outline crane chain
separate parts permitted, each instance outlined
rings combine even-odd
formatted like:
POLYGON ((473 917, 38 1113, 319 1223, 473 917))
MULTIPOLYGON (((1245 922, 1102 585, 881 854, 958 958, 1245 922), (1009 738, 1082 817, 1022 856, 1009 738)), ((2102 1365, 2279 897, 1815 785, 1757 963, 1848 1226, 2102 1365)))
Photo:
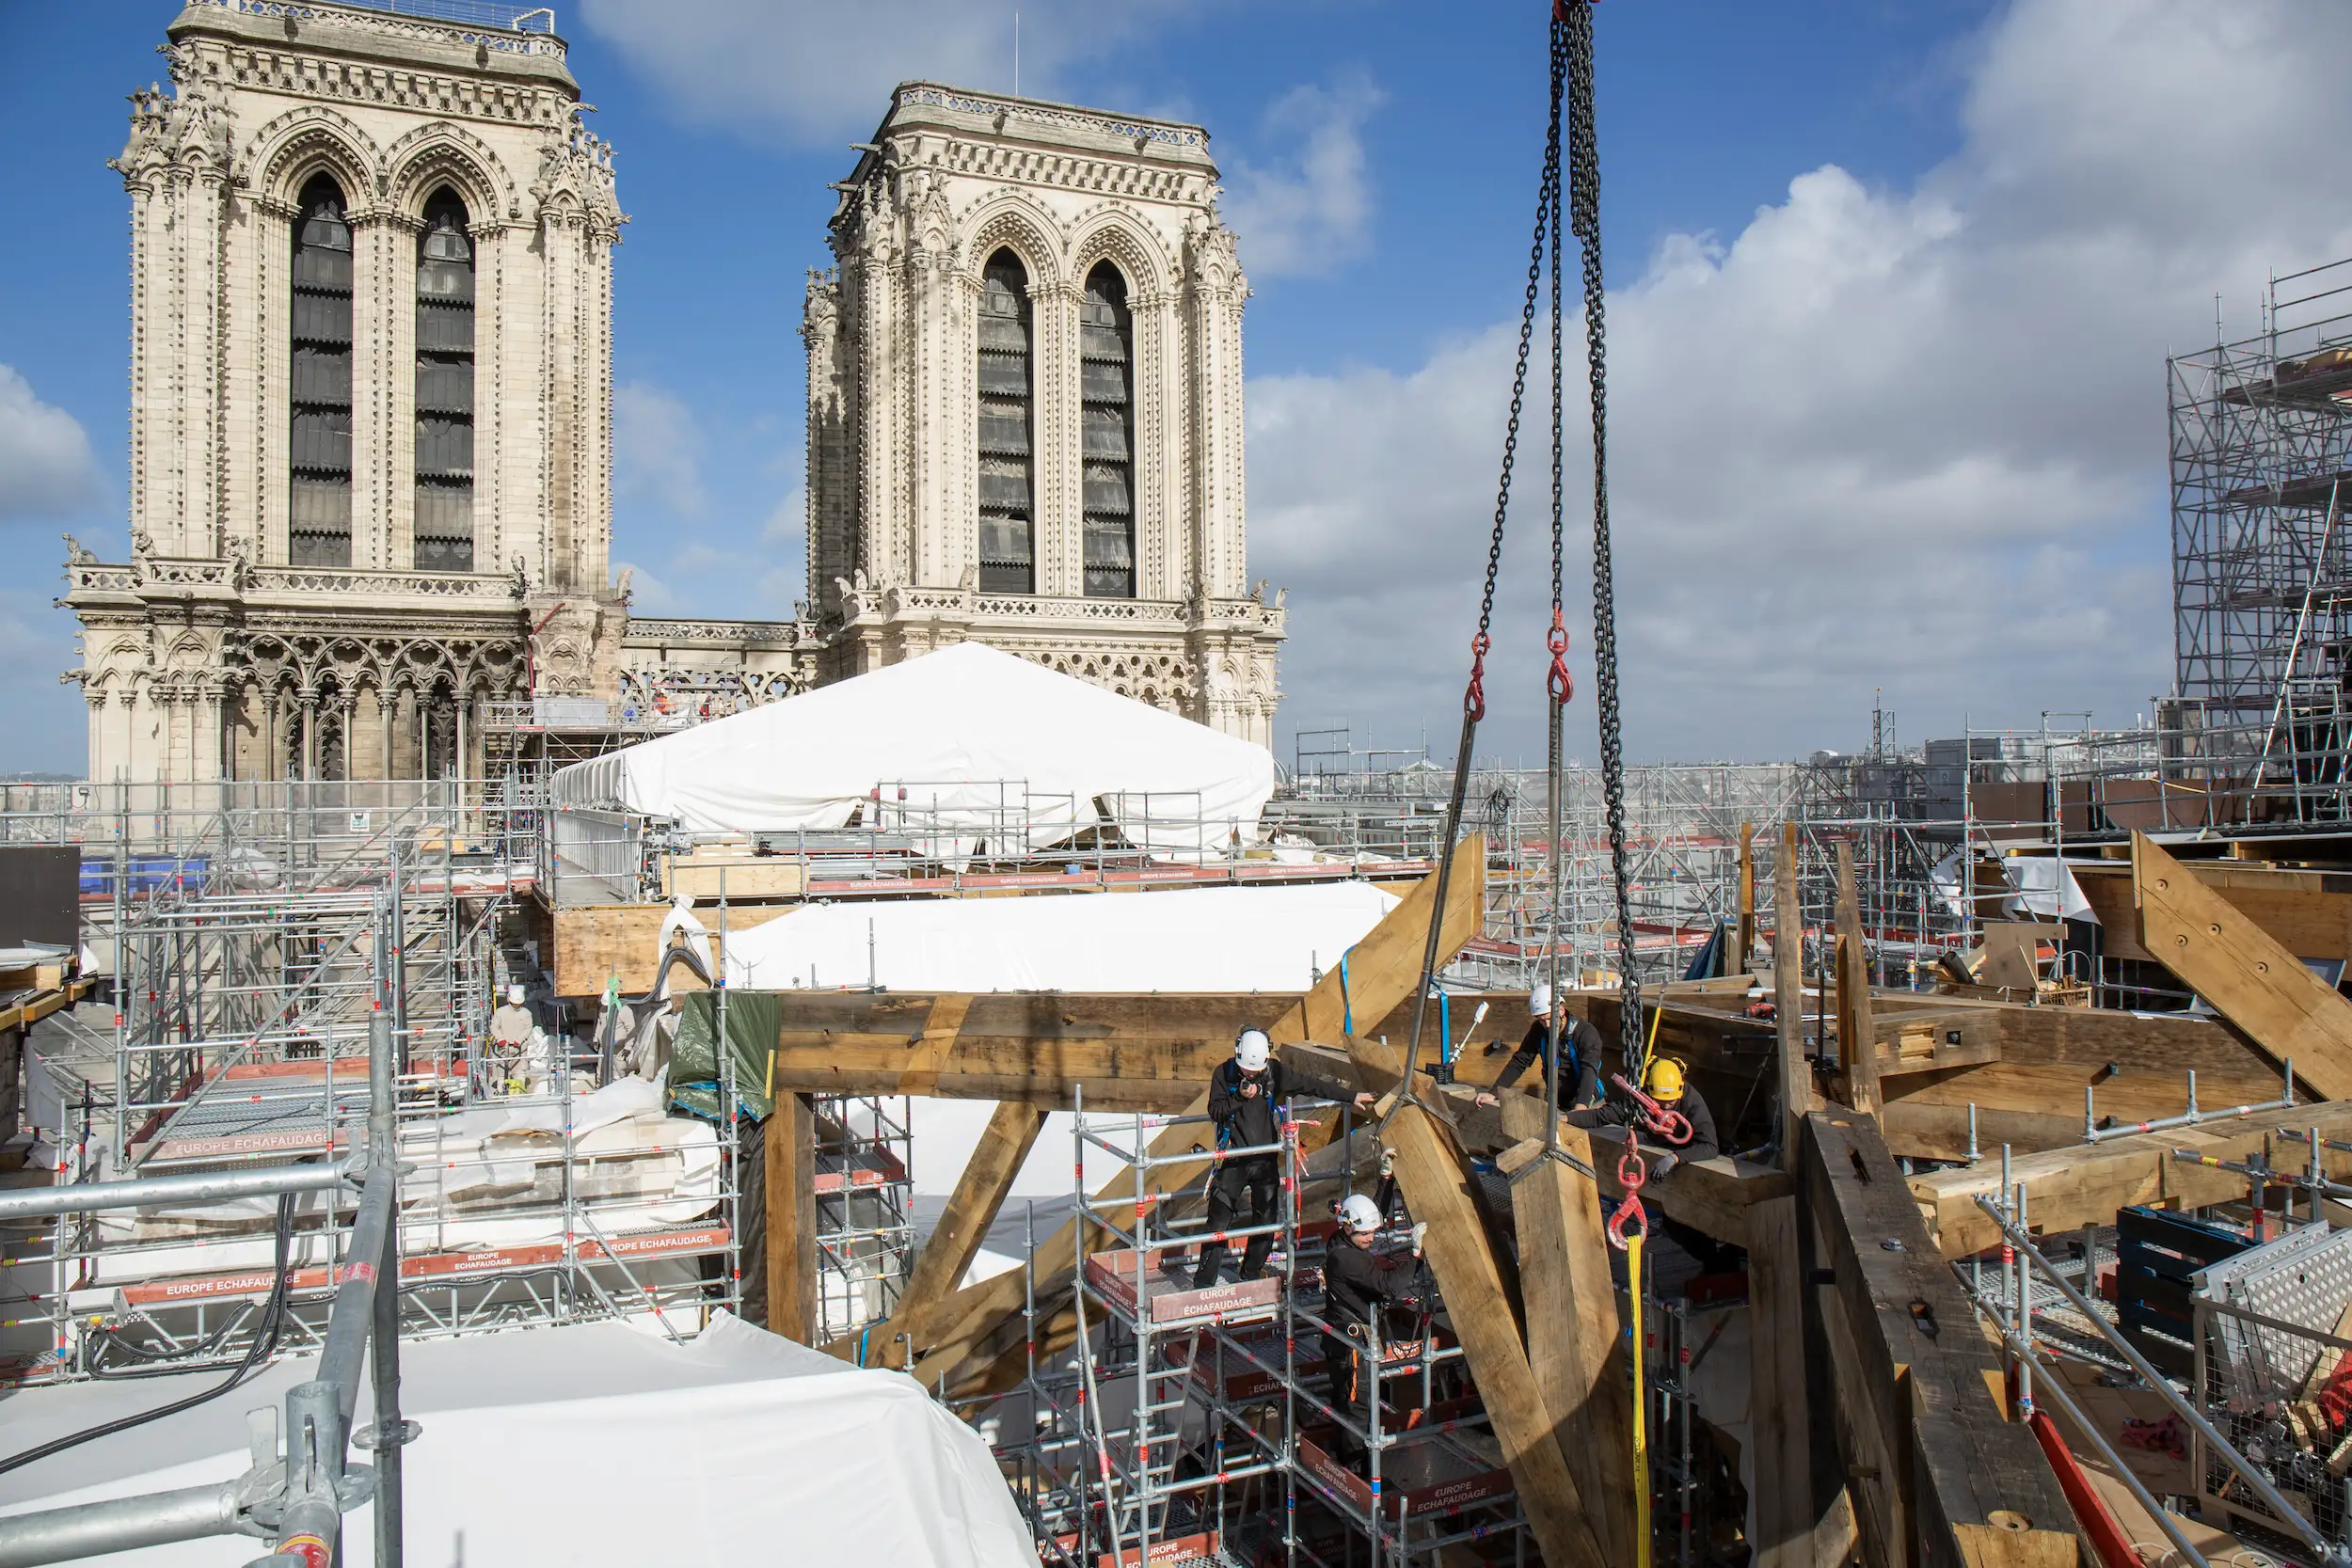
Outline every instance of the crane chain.
MULTIPOLYGON (((1556 10, 1549 27, 1549 114, 1544 163, 1519 329, 1511 400, 1477 626, 1471 644, 1473 657, 1449 804, 1439 845, 1440 859, 1412 1026, 1398 1096, 1382 1125, 1406 1104, 1416 1101, 1414 1074, 1424 1029, 1429 993, 1434 984, 1456 843, 1459 836, 1478 723, 1484 715, 1483 661, 1487 649, 1520 428, 1529 361, 1548 245, 1555 261, 1563 240, 1558 225, 1562 185, 1563 105, 1569 63, 1567 33, 1556 10)), ((1555 470, 1557 440, 1559 358, 1554 351, 1555 470)))
POLYGON ((1613 594, 1613 566, 1606 477, 1606 329, 1599 212, 1599 172, 1594 99, 1593 14, 1589 4, 1570 3, 1555 7, 1554 32, 1566 34, 1568 95, 1567 192, 1569 226, 1581 244, 1593 446, 1593 610, 1597 698, 1604 800, 1614 888, 1621 1002, 1620 1047, 1637 1084, 1646 1068, 1639 975, 1636 971, 1626 825, 1625 787, 1613 594))

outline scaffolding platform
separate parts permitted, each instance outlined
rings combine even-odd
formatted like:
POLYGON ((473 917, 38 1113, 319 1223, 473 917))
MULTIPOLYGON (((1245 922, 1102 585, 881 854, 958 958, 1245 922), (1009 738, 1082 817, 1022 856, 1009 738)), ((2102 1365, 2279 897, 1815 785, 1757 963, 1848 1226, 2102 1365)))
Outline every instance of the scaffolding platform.
POLYGON ((1278 1312, 1284 1281, 1271 1275, 1249 1281, 1223 1280, 1197 1290, 1189 1284, 1192 1269, 1179 1257, 1123 1249, 1095 1253, 1086 1262, 1088 1283, 1104 1303, 1124 1318, 1141 1318, 1161 1328, 1215 1323, 1231 1325, 1265 1321, 1278 1312))

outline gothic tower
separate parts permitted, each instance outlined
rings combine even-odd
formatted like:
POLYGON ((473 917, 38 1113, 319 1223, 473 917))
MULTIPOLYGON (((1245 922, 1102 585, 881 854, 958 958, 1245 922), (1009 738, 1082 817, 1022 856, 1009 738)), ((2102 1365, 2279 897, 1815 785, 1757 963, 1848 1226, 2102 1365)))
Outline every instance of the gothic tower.
POLYGON ((908 82, 844 182, 829 234, 836 266, 808 283, 803 330, 808 352, 809 606, 823 679, 837 678, 965 639, 984 641, 1247 738, 1270 742, 1284 611, 1247 577, 1240 317, 1249 290, 1216 206, 1217 174, 1200 127, 908 82))
POLYGON ((458 24, 325 0, 268 8, 246 0, 189 0, 167 30, 171 87, 137 92, 119 169, 131 200, 130 562, 109 564, 72 546, 67 603, 80 619, 93 781, 479 776, 484 705, 536 691, 612 696, 626 606, 607 584, 610 517, 611 253, 620 227, 609 150, 581 126, 580 95, 547 12, 516 8, 507 25, 458 24))

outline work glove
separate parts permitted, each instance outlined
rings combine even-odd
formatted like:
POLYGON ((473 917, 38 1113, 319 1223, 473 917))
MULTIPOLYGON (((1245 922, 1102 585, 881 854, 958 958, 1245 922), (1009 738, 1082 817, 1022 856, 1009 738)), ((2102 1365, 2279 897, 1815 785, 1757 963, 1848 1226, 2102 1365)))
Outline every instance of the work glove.
POLYGON ((1419 1258, 1422 1255, 1424 1238, 1428 1227, 1428 1221, 1420 1221, 1414 1225, 1411 1234, 1411 1249, 1414 1257, 1419 1258))
POLYGON ((1651 1180, 1661 1179, 1669 1173, 1678 1162, 1678 1156, 1671 1150, 1661 1150, 1648 1156, 1648 1173, 1651 1180))

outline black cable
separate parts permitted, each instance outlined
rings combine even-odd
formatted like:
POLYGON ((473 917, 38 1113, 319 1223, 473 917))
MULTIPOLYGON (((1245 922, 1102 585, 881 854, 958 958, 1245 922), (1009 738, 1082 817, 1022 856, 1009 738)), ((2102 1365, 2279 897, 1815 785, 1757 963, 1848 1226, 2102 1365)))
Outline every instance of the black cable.
POLYGON ((156 1408, 95 1426, 0 1460, 0 1474, 5 1474, 102 1437, 112 1435, 192 1408, 233 1390, 249 1378, 277 1345, 282 1324, 291 1278, 289 1267, 295 1194, 288 1193, 280 1196, 276 1229, 276 1255, 273 1285, 254 1338, 244 1357, 228 1378, 212 1387, 156 1408))
POLYGON ((151 1364, 148 1369, 133 1368, 115 1369, 93 1363, 90 1375, 99 1379, 127 1379, 144 1376, 179 1375, 195 1369, 188 1364, 212 1355, 253 1318, 257 1309, 248 1302, 244 1309, 230 1316, 215 1331, 192 1347, 149 1348, 132 1343, 111 1328, 94 1329, 93 1336, 106 1349, 134 1362, 151 1364))

